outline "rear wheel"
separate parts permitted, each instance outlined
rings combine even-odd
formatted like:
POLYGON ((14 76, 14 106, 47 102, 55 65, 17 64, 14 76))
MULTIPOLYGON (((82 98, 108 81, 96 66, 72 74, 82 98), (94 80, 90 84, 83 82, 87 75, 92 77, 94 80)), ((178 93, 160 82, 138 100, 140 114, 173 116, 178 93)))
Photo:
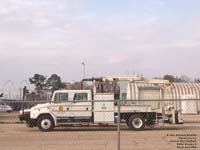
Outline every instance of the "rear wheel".
POLYGON ((40 130, 44 132, 51 131, 52 129, 53 131, 54 125, 55 127, 54 122, 51 116, 47 115, 44 115, 40 116, 37 122, 37 125, 40 130))
POLYGON ((144 128, 145 124, 143 116, 139 115, 132 115, 129 119, 127 123, 127 124, 130 129, 136 130, 140 130, 144 128))

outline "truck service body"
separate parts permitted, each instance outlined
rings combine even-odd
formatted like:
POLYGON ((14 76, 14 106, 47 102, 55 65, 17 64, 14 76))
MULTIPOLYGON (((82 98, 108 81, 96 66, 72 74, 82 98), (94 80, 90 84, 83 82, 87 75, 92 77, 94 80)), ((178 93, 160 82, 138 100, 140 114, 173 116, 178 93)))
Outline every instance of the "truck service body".
POLYGON ((156 110, 152 109, 150 105, 143 104, 129 103, 130 101, 115 99, 116 92, 108 92, 104 93, 102 92, 97 93, 97 88, 95 84, 96 80, 92 79, 94 83, 93 90, 59 90, 54 92, 50 103, 43 104, 39 104, 35 106, 28 110, 20 111, 20 120, 25 120, 28 127, 38 127, 42 131, 49 131, 58 126, 89 123, 96 124, 102 124, 106 125, 115 124, 118 122, 118 102, 120 105, 120 123, 126 123, 129 128, 135 130, 141 130, 147 126, 151 126, 161 121, 171 123, 182 123, 179 111, 174 110, 173 106, 168 105, 163 108, 156 110))

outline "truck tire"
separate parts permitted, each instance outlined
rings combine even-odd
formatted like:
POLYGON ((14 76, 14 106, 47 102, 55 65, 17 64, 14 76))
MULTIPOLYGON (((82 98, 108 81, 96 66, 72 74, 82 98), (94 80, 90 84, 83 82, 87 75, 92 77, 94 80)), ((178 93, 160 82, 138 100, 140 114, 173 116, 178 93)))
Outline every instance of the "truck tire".
POLYGON ((54 122, 51 116, 47 115, 44 115, 40 116, 37 122, 37 125, 40 131, 47 132, 53 130, 54 126, 55 128, 54 122))
POLYGON ((132 115, 128 120, 127 124, 130 129, 135 130, 142 130, 144 128, 145 124, 145 122, 143 116, 139 115, 132 115))

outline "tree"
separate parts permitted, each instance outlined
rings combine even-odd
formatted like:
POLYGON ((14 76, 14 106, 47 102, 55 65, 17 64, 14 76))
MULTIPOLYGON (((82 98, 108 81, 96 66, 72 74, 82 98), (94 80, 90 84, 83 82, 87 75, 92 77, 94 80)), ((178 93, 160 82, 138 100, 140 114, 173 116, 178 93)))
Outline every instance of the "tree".
POLYGON ((200 83, 200 78, 195 78, 194 81, 196 83, 200 83))
POLYGON ((37 99, 37 95, 36 92, 31 92, 32 93, 29 93, 26 95, 26 99, 29 100, 33 100, 37 99))
POLYGON ((68 89, 77 90, 81 90, 83 87, 82 82, 75 82, 70 84, 70 88, 68 89))
POLYGON ((167 75, 169 74, 165 75, 164 75, 163 79, 166 80, 168 80, 170 82, 175 82, 176 80, 174 76, 172 75, 167 75))
POLYGON ((3 93, 2 94, 1 92, 0 97, 3 97, 3 93))
POLYGON ((43 75, 37 74, 33 74, 35 75, 31 78, 29 78, 30 83, 35 85, 35 89, 38 95, 40 95, 40 94, 44 92, 41 92, 45 89, 45 85, 46 77, 43 75))
POLYGON ((51 90, 52 94, 55 90, 63 89, 64 87, 64 85, 61 80, 61 77, 56 74, 53 74, 47 79, 46 84, 47 89, 51 90))
POLYGON ((191 82, 191 80, 188 76, 184 75, 181 75, 180 77, 180 81, 183 82, 187 83, 191 82))

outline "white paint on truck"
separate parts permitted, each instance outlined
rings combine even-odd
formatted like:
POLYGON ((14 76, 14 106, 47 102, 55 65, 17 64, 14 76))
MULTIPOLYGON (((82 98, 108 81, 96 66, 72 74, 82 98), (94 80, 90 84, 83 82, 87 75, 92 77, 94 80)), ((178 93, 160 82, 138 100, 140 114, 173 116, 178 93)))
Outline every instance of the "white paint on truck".
POLYGON ((98 93, 94 95, 94 101, 95 99, 94 106, 94 123, 114 123, 114 101, 108 101, 110 100, 114 100, 114 94, 110 93, 98 93))

